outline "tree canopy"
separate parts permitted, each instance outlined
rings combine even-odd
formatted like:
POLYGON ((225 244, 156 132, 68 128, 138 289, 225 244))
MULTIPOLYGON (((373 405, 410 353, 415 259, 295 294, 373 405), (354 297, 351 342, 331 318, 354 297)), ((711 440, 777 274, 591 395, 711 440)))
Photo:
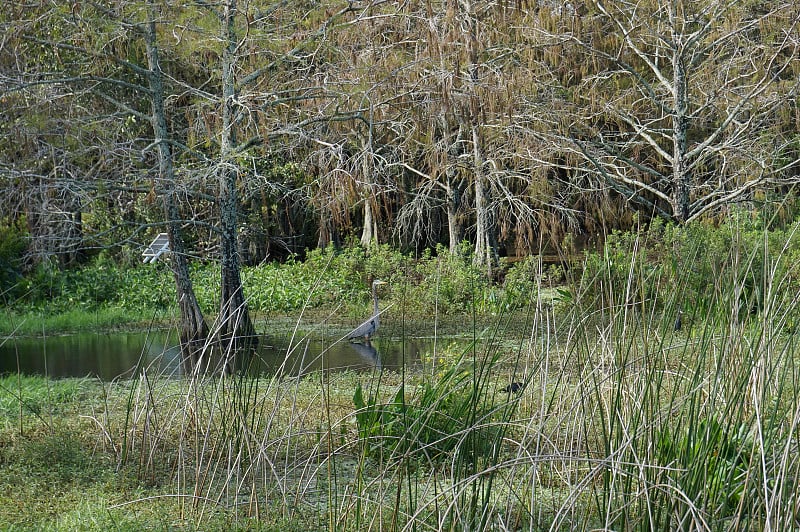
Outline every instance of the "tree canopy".
POLYGON ((567 234, 591 235, 655 216, 678 222, 716 216, 738 203, 752 208, 793 197, 800 172, 800 113, 797 96, 800 73, 800 8, 795 1, 719 0, 668 0, 559 2, 540 0, 301 1, 255 0, 249 2, 124 0, 116 2, 39 2, 8 5, 0 15, 0 199, 5 225, 24 223, 31 236, 30 263, 52 255, 66 264, 102 247, 132 259, 146 241, 169 224, 180 227, 190 254, 210 257, 219 252, 219 234, 234 231, 239 253, 247 264, 281 258, 312 248, 344 243, 390 242, 407 250, 470 240, 481 260, 490 263, 497 254, 520 255, 559 245, 567 234), (152 23, 162 77, 164 132, 152 127, 154 90, 145 28, 152 23), (239 205, 235 221, 214 214, 231 198, 239 205), (175 173, 165 181, 160 150, 168 145, 175 173), (168 194, 176 203, 171 215, 160 200, 168 194), (233 4, 236 16, 224 16, 233 4))

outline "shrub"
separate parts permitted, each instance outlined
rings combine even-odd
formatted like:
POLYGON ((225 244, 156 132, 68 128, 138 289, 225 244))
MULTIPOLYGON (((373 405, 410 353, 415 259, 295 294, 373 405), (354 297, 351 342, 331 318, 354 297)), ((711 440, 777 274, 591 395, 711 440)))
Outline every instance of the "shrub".
POLYGON ((589 252, 585 254, 582 274, 573 279, 571 289, 581 306, 588 311, 611 310, 626 305, 642 310, 664 311, 678 305, 696 315, 714 315, 727 320, 740 320, 763 311, 766 293, 774 278, 790 281, 782 288, 793 290, 799 287, 797 270, 786 269, 800 253, 797 235, 798 223, 784 230, 768 232, 748 216, 742 215, 733 216, 718 228, 699 222, 678 226, 656 220, 644 231, 637 233, 613 232, 607 239, 601 252, 589 252))
POLYGON ((414 306, 409 310, 423 315, 448 314, 477 311, 482 312, 489 310, 490 301, 489 292, 490 283, 482 271, 474 265, 472 253, 467 246, 462 245, 457 252, 452 253, 443 246, 438 245, 435 254, 427 253, 418 261, 412 278, 416 283, 410 285, 408 299, 414 306))
POLYGON ((515 308, 523 307, 531 303, 538 294, 539 280, 543 276, 540 272, 540 259, 536 256, 529 256, 510 266, 503 281, 503 297, 502 302, 503 310, 511 310, 515 308))

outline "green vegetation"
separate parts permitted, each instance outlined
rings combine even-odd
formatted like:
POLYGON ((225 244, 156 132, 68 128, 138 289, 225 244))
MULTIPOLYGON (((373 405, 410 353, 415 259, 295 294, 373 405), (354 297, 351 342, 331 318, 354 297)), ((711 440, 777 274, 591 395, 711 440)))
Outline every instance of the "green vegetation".
POLYGON ((4 300, 19 294, 19 280, 21 279, 22 263, 21 257, 27 245, 25 232, 21 228, 24 224, 24 216, 16 222, 12 222, 6 219, 0 219, 0 293, 4 300))
POLYGON ((552 291, 544 285, 549 276, 528 261, 510 267, 501 285, 473 282, 469 257, 425 255, 418 261, 379 248, 373 260, 362 251, 312 255, 310 262, 252 269, 249 278, 271 279, 276 294, 299 290, 298 302, 272 312, 310 305, 323 309, 338 305, 330 290, 356 298, 352 308, 367 304, 363 279, 373 275, 393 280, 391 320, 432 312, 420 286, 435 287, 438 281, 413 274, 446 270, 464 284, 457 300, 442 289, 436 306, 467 322, 472 344, 466 349, 444 344, 401 372, 313 374, 297 379, 233 376, 172 380, 144 372, 132 380, 107 383, 11 376, 0 379, 0 526, 64 530, 122 528, 363 530, 383 528, 482 529, 747 530, 795 526, 800 470, 797 425, 800 407, 797 361, 797 226, 766 231, 758 220, 742 216, 722 227, 653 225, 638 235, 619 233, 608 238, 605 248, 565 271, 566 282, 552 291), (520 394, 502 391, 512 381, 525 382, 520 394), (685 310, 682 329, 672 327, 679 308, 685 310), (280 283, 282 267, 296 283, 280 283), (510 293, 523 304, 509 311, 510 293))
MULTIPOLYGON (((358 317, 363 313, 369 293, 365 288, 368 278, 381 278, 393 285, 388 303, 406 300, 408 312, 418 317, 431 316, 436 312, 451 315, 465 312, 477 303, 481 312, 497 311, 502 307, 494 301, 496 290, 472 263, 469 253, 453 255, 440 247, 438 254, 427 253, 418 260, 393 250, 386 246, 376 246, 367 252, 358 247, 338 252, 311 251, 304 262, 291 260, 284 264, 270 263, 243 269, 243 281, 250 311, 266 315, 298 313, 302 309, 338 308, 341 313, 358 317)), ((145 326, 170 320, 176 312, 172 274, 166 264, 120 266, 101 258, 84 267, 63 271, 43 267, 21 281, 23 296, 9 302, 7 315, 0 317, 0 330, 8 334, 33 334, 103 328, 126 325, 145 326)), ((219 268, 212 263, 194 267, 192 276, 201 306, 212 314, 218 307, 219 268)))
MULTIPOLYGON (((388 281, 391 288, 381 295, 385 305, 401 309, 408 317, 422 320, 434 315, 446 318, 475 313, 483 319, 554 301, 559 313, 577 302, 593 312, 626 304, 645 312, 663 312, 673 315, 682 307, 689 321, 698 315, 716 314, 720 318, 754 315, 765 309, 769 290, 792 294, 800 287, 798 223, 768 230, 759 215, 741 211, 719 227, 699 222, 682 226, 655 221, 640 233, 612 232, 606 239, 603 249, 566 257, 557 265, 544 266, 536 255, 506 265, 497 273, 499 281, 491 282, 474 263, 468 245, 453 254, 440 246, 416 257, 396 251, 387 245, 309 252, 306 261, 293 260, 244 268, 243 281, 249 309, 263 316, 291 316, 301 312, 334 310, 338 315, 359 318, 368 303, 368 280, 374 277, 388 281), (771 284, 779 278, 781 287, 771 284)), ((171 321, 176 313, 173 275, 165 263, 122 266, 103 256, 84 267, 65 270, 42 266, 10 289, 5 312, 0 318, 0 333, 26 335, 81 330, 97 330, 123 326, 146 327, 171 321)), ((212 263, 194 265, 192 277, 201 307, 211 314, 219 307, 219 267, 212 263)), ((794 316, 784 318, 794 324, 794 316)))
POLYGON ((495 359, 474 361, 467 362, 468 353, 461 353, 451 364, 447 364, 443 371, 422 375, 411 400, 406 401, 406 389, 402 385, 389 403, 379 403, 373 393, 366 400, 361 383, 357 386, 353 398, 360 441, 366 456, 374 456, 377 449, 379 457, 396 455, 429 464, 455 458, 458 462, 469 463, 469 457, 491 457, 494 449, 502 443, 503 425, 499 420, 509 421, 514 410, 505 403, 493 404, 494 390, 486 390, 488 381, 480 375, 493 371, 497 366, 495 359))

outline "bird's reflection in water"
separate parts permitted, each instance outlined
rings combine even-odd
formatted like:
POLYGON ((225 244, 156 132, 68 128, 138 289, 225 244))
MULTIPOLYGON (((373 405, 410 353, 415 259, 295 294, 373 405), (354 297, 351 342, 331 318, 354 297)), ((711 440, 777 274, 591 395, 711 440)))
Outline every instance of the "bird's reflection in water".
POLYGON ((349 345, 363 360, 373 366, 377 369, 381 369, 381 359, 377 350, 368 340, 362 343, 356 342, 350 342, 349 345))

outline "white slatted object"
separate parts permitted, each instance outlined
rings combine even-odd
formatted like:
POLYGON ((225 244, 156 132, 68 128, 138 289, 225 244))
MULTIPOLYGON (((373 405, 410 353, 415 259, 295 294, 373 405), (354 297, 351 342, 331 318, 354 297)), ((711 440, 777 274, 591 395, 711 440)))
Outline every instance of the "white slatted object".
POLYGON ((169 237, 167 233, 160 233, 146 249, 143 253, 144 263, 153 263, 164 253, 169 251, 169 237))

